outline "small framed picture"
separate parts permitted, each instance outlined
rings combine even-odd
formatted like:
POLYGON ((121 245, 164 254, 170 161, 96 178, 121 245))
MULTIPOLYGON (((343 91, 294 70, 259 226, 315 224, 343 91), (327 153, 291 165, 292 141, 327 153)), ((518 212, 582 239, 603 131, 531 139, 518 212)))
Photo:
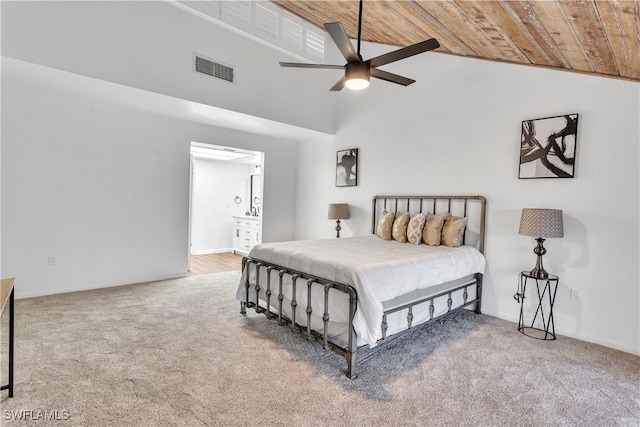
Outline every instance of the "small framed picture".
POLYGON ((357 186, 357 177, 358 155, 358 149, 350 149, 346 150, 337 151, 336 172, 336 187, 357 186))
POLYGON ((519 179, 538 178, 574 178, 577 141, 578 114, 565 115, 524 121, 522 123, 519 175, 519 179))

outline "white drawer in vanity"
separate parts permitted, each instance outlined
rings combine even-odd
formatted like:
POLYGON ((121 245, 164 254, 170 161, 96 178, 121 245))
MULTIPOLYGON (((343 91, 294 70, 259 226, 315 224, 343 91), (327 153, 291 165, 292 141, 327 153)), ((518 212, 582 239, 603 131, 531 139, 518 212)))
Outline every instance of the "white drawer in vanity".
POLYGON ((249 216, 244 217, 238 216, 233 216, 233 234, 232 239, 233 251, 237 253, 248 254, 253 246, 261 242, 260 229, 260 218, 249 216))

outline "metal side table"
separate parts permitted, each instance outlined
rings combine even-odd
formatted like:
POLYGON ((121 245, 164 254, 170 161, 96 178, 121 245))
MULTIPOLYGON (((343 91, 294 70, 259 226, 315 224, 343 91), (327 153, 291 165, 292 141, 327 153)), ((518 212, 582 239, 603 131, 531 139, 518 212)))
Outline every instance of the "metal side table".
POLYGON ((559 280, 558 276, 550 274, 546 277, 538 277, 532 274, 528 271, 522 271, 519 277, 519 285, 518 292, 514 295, 514 299, 520 303, 520 312, 518 330, 525 335, 534 338, 542 340, 556 340, 553 313, 553 308, 559 280), (525 325, 524 314, 524 302, 526 295, 526 288, 529 280, 535 281, 538 301, 538 305, 529 327, 525 325), (537 320, 542 323, 542 328, 534 326, 537 320))
POLYGON ((0 386, 0 390, 8 390, 8 396, 9 398, 13 397, 14 377, 13 379, 14 361, 14 287, 15 279, 11 278, 12 279, 1 279, 0 284, 0 315, 1 317, 8 302, 9 306, 9 314, 8 359, 8 384, 0 386))

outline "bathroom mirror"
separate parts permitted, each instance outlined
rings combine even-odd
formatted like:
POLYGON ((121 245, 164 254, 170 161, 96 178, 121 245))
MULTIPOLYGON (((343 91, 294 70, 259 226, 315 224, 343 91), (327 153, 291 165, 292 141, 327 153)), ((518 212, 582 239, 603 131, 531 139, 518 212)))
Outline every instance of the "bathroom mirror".
POLYGON ((252 174, 250 181, 250 210, 252 215, 258 215, 260 212, 261 202, 262 196, 261 192, 262 188, 262 180, 260 174, 252 174))

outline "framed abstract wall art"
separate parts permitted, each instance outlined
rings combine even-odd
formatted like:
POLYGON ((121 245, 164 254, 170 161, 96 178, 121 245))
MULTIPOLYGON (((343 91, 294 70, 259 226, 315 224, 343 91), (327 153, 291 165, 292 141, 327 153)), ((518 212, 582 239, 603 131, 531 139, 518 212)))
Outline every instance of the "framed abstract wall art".
POLYGON ((574 178, 577 141, 578 114, 572 114, 522 121, 522 129, 519 172, 519 179, 540 178, 574 178))
POLYGON ((357 186, 357 176, 358 154, 358 149, 350 149, 346 150, 337 151, 336 170, 336 187, 357 186))

